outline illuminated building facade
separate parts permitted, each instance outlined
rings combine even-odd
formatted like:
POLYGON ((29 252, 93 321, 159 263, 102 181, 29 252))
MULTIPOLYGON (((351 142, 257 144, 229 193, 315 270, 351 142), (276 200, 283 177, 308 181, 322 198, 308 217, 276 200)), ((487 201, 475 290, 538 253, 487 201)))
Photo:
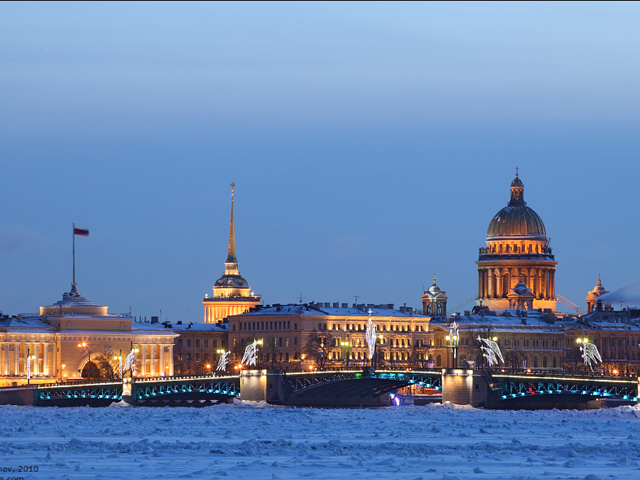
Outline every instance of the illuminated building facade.
POLYGON ((304 370, 317 366, 318 362, 305 352, 305 346, 312 335, 318 334, 328 342, 323 348, 323 363, 326 368, 359 368, 370 365, 365 335, 370 309, 372 321, 377 327, 376 365, 394 368, 425 367, 428 361, 428 340, 429 318, 414 313, 413 309, 402 307, 398 311, 391 305, 349 305, 345 303, 310 303, 306 304, 277 305, 256 308, 244 314, 230 317, 228 326, 229 344, 233 360, 240 361, 247 344, 259 339, 263 342, 258 351, 259 368, 280 368, 304 370))
POLYGON ((216 281, 213 287, 213 298, 206 294, 203 300, 204 312, 204 323, 217 323, 231 315, 238 315, 248 311, 253 307, 261 303, 260 295, 254 295, 251 291, 247 281, 240 275, 236 256, 233 191, 235 184, 231 183, 232 193, 228 255, 223 276, 216 281))
POLYGON ((491 310, 505 310, 516 304, 535 309, 539 308, 556 310, 555 280, 556 264, 542 220, 534 210, 527 206, 523 196, 524 186, 517 173, 511 184, 510 202, 494 216, 487 230, 486 247, 480 248, 478 262, 478 303, 487 307, 491 310), (534 295, 530 303, 530 295, 534 295))
POLYGON ((173 342, 178 335, 158 324, 137 324, 129 314, 108 314, 108 307, 94 304, 79 294, 74 283, 70 292, 64 293, 62 300, 52 305, 40 307, 39 315, 21 315, 17 317, 0 319, 0 385, 21 385, 27 383, 47 383, 56 381, 97 377, 101 369, 98 363, 105 359, 114 365, 118 356, 126 357, 132 349, 136 350, 134 377, 173 375, 173 342))

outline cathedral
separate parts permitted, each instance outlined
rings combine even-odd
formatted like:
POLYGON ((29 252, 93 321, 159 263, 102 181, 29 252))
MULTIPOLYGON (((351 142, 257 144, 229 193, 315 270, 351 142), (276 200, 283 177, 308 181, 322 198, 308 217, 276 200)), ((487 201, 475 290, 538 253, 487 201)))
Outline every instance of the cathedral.
POLYGON ((555 261, 543 221, 535 211, 526 205, 524 198, 524 185, 516 171, 516 178, 511 182, 509 203, 494 216, 488 227, 485 247, 479 249, 478 270, 478 306, 483 306, 493 310, 520 309, 549 309, 556 312, 555 275, 555 261))

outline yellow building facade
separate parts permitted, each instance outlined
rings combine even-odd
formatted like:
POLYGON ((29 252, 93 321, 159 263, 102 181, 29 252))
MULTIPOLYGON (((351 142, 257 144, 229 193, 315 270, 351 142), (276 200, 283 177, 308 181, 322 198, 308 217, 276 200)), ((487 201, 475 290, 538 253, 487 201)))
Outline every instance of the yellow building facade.
POLYGON ((73 283, 71 291, 64 294, 62 300, 52 305, 40 307, 39 315, 14 317, 0 319, 0 386, 23 385, 27 383, 48 383, 97 377, 100 361, 105 359, 113 362, 120 355, 123 360, 133 349, 135 353, 134 377, 145 377, 173 375, 173 343, 177 334, 161 325, 137 324, 130 315, 108 314, 108 307, 96 305, 80 295, 73 283))

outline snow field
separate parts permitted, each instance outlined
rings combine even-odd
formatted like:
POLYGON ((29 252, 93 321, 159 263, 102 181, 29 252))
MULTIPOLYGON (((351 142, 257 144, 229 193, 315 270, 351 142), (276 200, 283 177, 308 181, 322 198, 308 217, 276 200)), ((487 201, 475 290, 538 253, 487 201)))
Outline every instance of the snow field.
POLYGON ((248 479, 420 479, 628 479, 640 479, 640 406, 586 411, 493 411, 453 406, 449 404, 368 409, 322 409, 275 407, 262 404, 236 404, 197 408, 154 408, 113 406, 108 408, 51 408, 0 406, 1 465, 4 469, 21 465, 38 465, 38 473, 19 473, 25 480, 114 478, 207 479, 229 478, 248 479))

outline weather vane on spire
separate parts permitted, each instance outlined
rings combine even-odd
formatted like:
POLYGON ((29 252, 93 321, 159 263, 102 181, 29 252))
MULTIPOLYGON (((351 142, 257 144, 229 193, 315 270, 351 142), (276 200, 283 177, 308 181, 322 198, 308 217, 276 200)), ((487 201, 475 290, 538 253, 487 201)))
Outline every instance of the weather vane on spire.
POLYGON ((516 167, 516 177, 520 176, 518 174, 519 169, 520 168, 516 167))

